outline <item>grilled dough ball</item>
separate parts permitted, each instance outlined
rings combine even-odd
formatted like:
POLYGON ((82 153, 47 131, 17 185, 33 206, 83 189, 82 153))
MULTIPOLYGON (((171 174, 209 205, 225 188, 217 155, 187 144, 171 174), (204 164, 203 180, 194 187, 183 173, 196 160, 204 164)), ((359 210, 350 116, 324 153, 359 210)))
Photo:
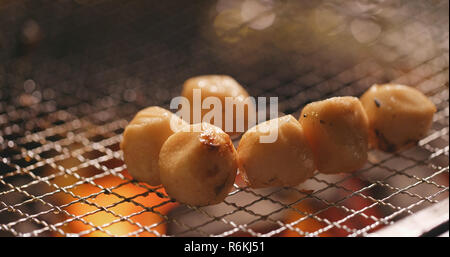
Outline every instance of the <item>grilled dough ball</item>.
POLYGON ((179 123, 174 123, 174 127, 175 131, 188 124, 169 111, 159 107, 153 106, 142 110, 136 114, 132 121, 127 126, 123 134, 123 139, 120 146, 123 151, 124 160, 127 166, 128 171, 134 179, 148 183, 150 185, 155 186, 160 184, 158 160, 161 147, 167 138, 174 133, 171 128, 170 122, 172 118, 179 123))
POLYGON ((311 103, 305 106, 301 113, 300 122, 303 127, 305 134, 314 154, 315 165, 319 172, 330 174, 330 173, 351 172, 356 170, 364 165, 367 159, 368 143, 368 120, 365 112, 358 98, 354 97, 334 97, 326 100, 311 103))
POLYGON ((369 120, 370 130, 370 145, 384 151, 393 152, 414 144, 425 136, 432 123, 433 114, 436 112, 436 107, 426 96, 416 89, 404 85, 388 84, 383 85, 374 85, 366 92, 361 97, 361 101, 366 111, 369 120))
POLYGON ((242 173, 244 179, 250 187, 257 188, 276 186, 294 186, 304 181, 308 178, 312 176, 314 170, 313 155, 304 135, 304 132, 299 122, 292 115, 287 115, 276 119, 267 121, 249 129, 243 136, 238 147, 239 169, 242 173), (260 137, 269 135, 270 131, 277 132, 277 139, 272 143, 260 143, 260 137))
MULTIPOLYGON (((202 107, 201 105, 207 97, 216 97, 220 100, 222 117, 222 124, 219 127, 231 136, 240 134, 248 129, 248 121, 249 113, 255 112, 254 103, 245 99, 249 96, 245 89, 235 80, 229 76, 225 75, 204 75, 191 78, 185 81, 183 86, 182 95, 188 99, 190 103, 190 119, 191 123, 196 123, 193 118, 193 109, 194 89, 199 89, 201 93, 201 102, 198 107, 201 108, 201 121, 206 122, 202 119, 214 108, 209 106, 202 107), (235 111, 237 110, 233 106, 233 117, 232 115, 233 126, 230 126, 228 130, 225 126, 225 97, 232 97, 232 104, 244 110, 243 113, 235 111), (243 128, 241 129, 236 126, 238 120, 243 121, 243 128)), ((211 123, 219 126, 220 124, 215 123, 214 118, 211 119, 211 123)))
POLYGON ((228 135, 219 128, 207 123, 198 123, 188 127, 189 131, 184 129, 176 133, 169 137, 162 147, 159 160, 161 182, 169 196, 180 202, 191 205, 200 206, 215 204, 222 202, 228 194, 234 182, 237 170, 237 158, 236 151, 228 135))

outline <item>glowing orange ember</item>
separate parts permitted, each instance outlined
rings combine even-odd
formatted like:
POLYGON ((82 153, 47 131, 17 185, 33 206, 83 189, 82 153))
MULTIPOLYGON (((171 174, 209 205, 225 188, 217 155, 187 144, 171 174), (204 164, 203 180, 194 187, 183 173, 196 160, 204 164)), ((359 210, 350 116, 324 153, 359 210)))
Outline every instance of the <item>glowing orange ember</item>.
MULTIPOLYGON (((296 209, 288 211, 285 221, 286 224, 292 224, 293 230, 286 230, 280 235, 291 237, 302 236, 302 232, 307 233, 316 233, 312 235, 323 237, 337 237, 348 236, 355 229, 361 229, 372 224, 382 216, 378 206, 365 209, 364 208, 374 203, 364 195, 368 192, 362 192, 361 195, 348 196, 348 192, 342 191, 337 191, 337 201, 327 204, 310 199, 300 202, 292 207, 296 209), (308 215, 313 214, 312 217, 308 215), (297 229, 301 232, 295 231, 297 229)), ((364 186, 361 180, 355 178, 344 181, 340 186, 351 192, 357 191, 364 186)), ((372 232, 379 229, 384 226, 380 225, 375 229, 368 231, 372 232)))
MULTIPOLYGON (((61 197, 61 201, 65 204, 75 202, 64 209, 71 214, 81 218, 82 220, 75 219, 62 228, 67 233, 79 233, 83 236, 108 236, 112 235, 125 236, 129 235, 136 236, 156 236, 166 233, 166 220, 164 217, 170 209, 177 205, 166 198, 162 197, 166 195, 163 189, 158 189, 152 192, 147 185, 143 186, 137 185, 112 175, 109 175, 92 181, 98 186, 90 184, 82 184, 69 190, 76 196, 85 197, 95 194, 94 196, 84 199, 87 201, 80 200, 67 194, 61 197), (109 192, 105 193, 100 187, 107 188, 112 188, 109 192), (102 230, 95 228, 99 226, 102 230)), ((126 177, 129 177, 127 173, 123 172, 126 177)))

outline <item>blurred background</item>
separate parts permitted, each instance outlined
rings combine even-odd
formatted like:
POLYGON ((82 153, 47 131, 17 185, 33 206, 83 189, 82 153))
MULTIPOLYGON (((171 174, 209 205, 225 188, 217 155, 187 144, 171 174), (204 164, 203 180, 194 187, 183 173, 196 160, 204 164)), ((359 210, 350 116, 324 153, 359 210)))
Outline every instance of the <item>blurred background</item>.
POLYGON ((0 0, 0 236, 134 236, 189 235, 212 236, 363 236, 448 197, 448 130, 449 30, 448 1, 360 0, 301 1, 287 0, 150 1, 82 0, 0 0), (146 106, 159 105, 167 108, 171 98, 180 95, 182 83, 188 78, 202 74, 227 74, 239 81, 252 96, 278 96, 280 113, 299 115, 302 106, 312 101, 340 95, 359 96, 374 83, 396 82, 416 87, 430 97, 438 108, 431 131, 416 147, 392 155, 371 150, 368 163, 362 170, 350 175, 317 175, 298 187, 250 190, 238 178, 233 192, 223 204, 201 208, 181 205, 170 200, 161 187, 152 187, 132 180, 126 171, 119 146, 123 129, 136 112, 146 106))

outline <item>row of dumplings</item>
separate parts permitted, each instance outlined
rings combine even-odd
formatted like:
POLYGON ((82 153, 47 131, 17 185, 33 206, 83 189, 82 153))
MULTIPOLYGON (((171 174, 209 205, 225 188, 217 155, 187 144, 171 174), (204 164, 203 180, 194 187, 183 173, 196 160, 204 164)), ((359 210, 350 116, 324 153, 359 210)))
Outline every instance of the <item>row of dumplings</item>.
MULTIPOLYGON (((232 143, 230 136, 237 132, 225 133, 223 129, 207 123, 188 124, 173 113, 160 107, 152 106, 138 112, 124 131, 121 147, 128 171, 133 178, 154 186, 162 184, 169 196, 180 202, 197 206, 209 205, 219 203, 228 195, 234 183, 238 167, 245 182, 252 188, 259 188, 277 186, 295 186, 312 176, 315 170, 327 174, 357 171, 366 163, 368 148, 372 147, 391 152, 413 145, 425 135, 430 127, 436 107, 426 96, 416 89, 404 85, 387 84, 373 86, 359 98, 353 97, 335 97, 307 104, 302 110, 299 119, 288 115, 261 123, 247 130, 243 135, 236 150, 232 143), (261 143, 259 138, 272 129, 277 133, 277 139, 272 143, 261 143), (171 119, 178 119, 177 126, 171 128, 171 119)), ((193 89, 201 89, 202 97, 215 96, 222 99, 228 95, 239 101, 249 95, 232 77, 220 75, 209 75, 191 78, 184 83, 182 95, 192 101, 193 89)))

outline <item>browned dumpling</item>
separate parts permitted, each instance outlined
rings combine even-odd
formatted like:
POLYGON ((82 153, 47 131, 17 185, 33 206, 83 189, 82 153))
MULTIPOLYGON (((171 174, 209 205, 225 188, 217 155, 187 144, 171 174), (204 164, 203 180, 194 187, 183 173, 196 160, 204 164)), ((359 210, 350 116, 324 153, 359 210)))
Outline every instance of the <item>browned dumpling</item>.
POLYGON ((123 139, 120 146, 123 152, 124 160, 128 171, 133 178, 139 181, 145 182, 150 185, 155 186, 160 184, 158 160, 159 160, 159 153, 162 145, 169 136, 182 127, 189 125, 169 111, 159 107, 152 106, 138 112, 125 129, 123 135, 123 139), (171 119, 175 120, 173 128, 171 126, 171 119))
POLYGON ((305 135, 312 149, 314 156, 315 164, 319 172, 331 174, 330 173, 352 172, 358 169, 364 165, 367 159, 368 143, 368 121, 367 116, 358 98, 354 97, 335 97, 325 100, 311 103, 305 106, 302 111, 299 120, 303 127, 305 135))
POLYGON ((292 115, 287 115, 282 117, 264 122, 253 127, 246 132, 241 139, 238 147, 239 169, 248 185, 253 188, 259 188, 277 186, 295 186, 312 176, 314 170, 313 155, 306 139, 301 125, 292 115), (276 141, 269 143, 261 143, 261 136, 267 136, 271 131, 277 134, 276 141))
POLYGON ((370 144, 375 147, 384 151, 391 152, 413 145, 423 137, 425 136, 432 123, 433 114, 436 112, 436 107, 424 94, 414 88, 403 85, 391 84, 386 84, 382 85, 374 85, 361 96, 361 101, 366 111, 369 120, 370 130, 370 144))
MULTIPOLYGON (((229 76, 225 75, 204 75, 191 78, 185 81, 182 92, 182 96, 186 97, 189 101, 191 110, 190 121, 192 123, 198 123, 193 120, 193 95, 194 89, 199 89, 201 92, 201 98, 202 102, 208 97, 216 97, 220 100, 222 115, 222 123, 219 127, 231 136, 237 135, 247 130, 249 126, 248 125, 249 113, 254 113, 255 111, 254 103, 247 100, 248 94, 244 88, 235 80, 229 76), (233 101, 232 102, 235 106, 239 106, 239 108, 243 108, 244 112, 243 113, 239 113, 234 110, 232 119, 234 124, 228 128, 225 126, 225 97, 231 97, 233 101), (243 120, 243 131, 238 131, 240 130, 236 125, 238 120, 243 120)), ((203 119, 212 108, 210 109, 201 108, 201 122, 206 121, 203 119)), ((212 119, 210 123, 214 124, 214 119, 212 119)))
POLYGON ((237 158, 236 151, 229 136, 219 128, 207 123, 200 123, 188 126, 188 130, 184 129, 170 136, 163 145, 160 154, 159 162, 161 182, 169 196, 183 203, 196 206, 201 206, 215 204, 222 202, 230 191, 235 179, 237 171, 237 158))

